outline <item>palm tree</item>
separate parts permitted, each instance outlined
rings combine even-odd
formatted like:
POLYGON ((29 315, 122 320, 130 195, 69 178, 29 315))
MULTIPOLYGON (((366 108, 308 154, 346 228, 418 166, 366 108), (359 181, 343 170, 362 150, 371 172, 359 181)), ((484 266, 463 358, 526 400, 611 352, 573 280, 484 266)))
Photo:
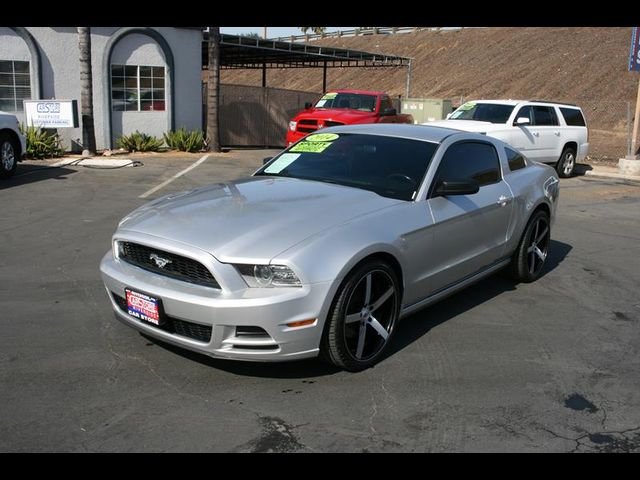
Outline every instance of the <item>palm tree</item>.
POLYGON ((92 73, 91 60, 91 36, 90 27, 77 27, 78 34, 79 48, 81 95, 82 142, 83 148, 82 155, 87 156, 96 154, 96 146, 94 122, 93 107, 92 73))
POLYGON ((310 30, 314 33, 316 34, 320 34, 324 32, 325 31, 327 27, 299 27, 301 31, 305 34, 306 34, 308 30, 310 30))
POLYGON ((207 89, 207 133, 208 147, 209 151, 217 152, 221 151, 220 144, 218 114, 219 115, 220 70, 220 27, 209 27, 208 58, 207 89))

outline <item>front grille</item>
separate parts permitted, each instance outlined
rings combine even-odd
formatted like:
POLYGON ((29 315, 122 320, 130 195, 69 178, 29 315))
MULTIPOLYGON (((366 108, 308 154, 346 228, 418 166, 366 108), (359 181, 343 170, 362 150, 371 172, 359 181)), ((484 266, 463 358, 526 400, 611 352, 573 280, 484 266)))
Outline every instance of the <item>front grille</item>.
POLYGON ((119 258, 128 263, 152 272, 179 280, 195 284, 219 289, 220 286, 211 273, 205 266, 195 260, 185 257, 139 244, 130 242, 119 242, 120 247, 119 258), (154 254, 164 259, 170 261, 163 267, 159 267, 152 257, 154 254))
MULTIPOLYGON (((166 315, 164 316, 166 322, 160 327, 153 324, 145 322, 145 324, 162 330, 170 333, 189 338, 206 343, 210 341, 212 333, 212 327, 208 325, 204 325, 190 322, 166 315)), ((114 300, 120 309, 122 311, 128 314, 126 299, 111 291, 114 300)))
POLYGON ((297 131, 303 133, 310 133, 315 132, 318 128, 318 121, 314 119, 303 119, 298 121, 297 131))

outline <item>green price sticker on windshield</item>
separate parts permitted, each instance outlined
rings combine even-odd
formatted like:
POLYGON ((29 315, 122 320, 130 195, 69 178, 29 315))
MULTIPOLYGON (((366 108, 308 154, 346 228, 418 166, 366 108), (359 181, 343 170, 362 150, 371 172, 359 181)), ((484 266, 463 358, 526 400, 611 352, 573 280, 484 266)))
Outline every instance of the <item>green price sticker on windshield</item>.
POLYGON ((305 140, 305 141, 314 142, 330 142, 335 140, 340 137, 339 136, 338 134, 328 133, 326 134, 316 134, 308 136, 305 140))
POLYGON ((468 102, 459 107, 459 110, 465 111, 470 110, 476 106, 477 105, 473 102, 468 102))
POLYGON ((314 142, 304 141, 297 144, 289 150, 290 152, 313 153, 321 153, 333 143, 327 142, 314 142))
POLYGON ((338 93, 328 93, 322 97, 323 100, 327 100, 336 98, 337 94, 338 93))

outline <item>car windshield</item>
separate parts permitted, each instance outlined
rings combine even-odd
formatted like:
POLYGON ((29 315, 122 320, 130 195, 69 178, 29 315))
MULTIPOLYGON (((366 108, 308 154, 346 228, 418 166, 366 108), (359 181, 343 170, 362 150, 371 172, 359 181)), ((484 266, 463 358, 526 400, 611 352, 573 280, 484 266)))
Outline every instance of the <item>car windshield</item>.
POLYGON ((414 198, 435 152, 439 144, 424 141, 376 135, 343 133, 322 133, 308 136, 302 141, 295 144, 273 159, 255 174, 264 175, 290 177, 336 184, 372 191, 382 196, 409 201, 414 198))
POLYGON ((513 105, 467 102, 453 112, 449 119, 452 120, 470 120, 481 121, 499 124, 507 123, 509 117, 514 109, 513 105))
POLYGON ((331 92, 326 94, 316 103, 315 108, 338 109, 350 109, 370 112, 374 112, 376 108, 376 95, 369 95, 350 93, 341 93, 331 92))

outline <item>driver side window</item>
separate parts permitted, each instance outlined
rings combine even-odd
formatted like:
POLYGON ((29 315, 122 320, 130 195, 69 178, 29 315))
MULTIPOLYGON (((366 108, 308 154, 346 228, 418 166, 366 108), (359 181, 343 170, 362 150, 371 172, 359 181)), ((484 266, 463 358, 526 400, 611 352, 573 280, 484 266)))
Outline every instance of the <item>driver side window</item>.
POLYGON ((494 146, 487 143, 471 141, 466 141, 453 144, 446 151, 440 163, 433 185, 436 186, 442 181, 463 181, 474 180, 478 182, 480 187, 501 181, 501 175, 499 159, 497 152, 494 146))

